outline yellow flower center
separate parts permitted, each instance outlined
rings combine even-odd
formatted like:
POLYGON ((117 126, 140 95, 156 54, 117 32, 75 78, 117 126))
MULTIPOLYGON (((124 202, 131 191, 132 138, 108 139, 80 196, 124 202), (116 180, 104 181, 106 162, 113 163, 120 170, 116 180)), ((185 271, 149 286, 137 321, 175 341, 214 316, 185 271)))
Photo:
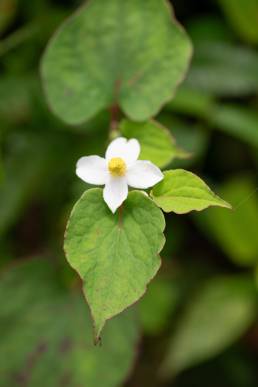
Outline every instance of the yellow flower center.
POLYGON ((119 177, 124 176, 126 172, 126 165, 123 159, 119 157, 114 157, 116 158, 113 158, 109 161, 108 166, 109 172, 110 172, 112 176, 119 177))

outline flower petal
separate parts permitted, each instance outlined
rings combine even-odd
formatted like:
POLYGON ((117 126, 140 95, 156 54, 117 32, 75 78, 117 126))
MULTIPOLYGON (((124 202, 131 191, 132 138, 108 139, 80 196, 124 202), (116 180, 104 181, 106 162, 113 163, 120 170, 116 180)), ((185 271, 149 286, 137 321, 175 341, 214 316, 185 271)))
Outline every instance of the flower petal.
POLYGON ((109 177, 109 175, 106 161, 105 159, 98 156, 85 156, 87 157, 83 157, 77 162, 76 171, 77 176, 79 177, 84 181, 90 184, 99 185, 103 185, 108 181, 109 177))
POLYGON ((131 139, 127 141, 127 139, 122 137, 120 137, 111 142, 107 149, 105 157, 108 160, 115 157, 120 157, 129 165, 136 161, 138 159, 140 152, 140 145, 137 139, 131 139))
POLYGON ((128 187, 127 182, 125 177, 117 178, 119 177, 111 177, 109 181, 109 182, 106 183, 103 193, 104 200, 112 212, 115 213, 118 207, 122 206, 121 205, 126 199, 128 195, 128 187))
POLYGON ((128 170, 126 175, 127 179, 128 185, 135 188, 144 189, 151 187, 161 181, 164 177, 164 176, 160 170, 160 169, 150 162, 148 161, 143 161, 139 160, 134 163, 128 170))

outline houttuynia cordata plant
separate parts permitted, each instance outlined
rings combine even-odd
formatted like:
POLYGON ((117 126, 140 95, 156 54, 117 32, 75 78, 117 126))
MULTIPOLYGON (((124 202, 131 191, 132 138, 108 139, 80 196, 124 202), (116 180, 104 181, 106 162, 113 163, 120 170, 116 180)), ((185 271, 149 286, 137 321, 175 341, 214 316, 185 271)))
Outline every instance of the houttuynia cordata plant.
POLYGON ((69 125, 79 125, 92 118, 105 109, 110 111, 110 127, 106 135, 108 146, 105 155, 78 155, 76 174, 87 183, 105 188, 88 188, 73 208, 66 232, 64 246, 68 262, 79 274, 83 281, 83 289, 94 322, 95 340, 98 341, 105 322, 120 313, 140 299, 144 295, 147 286, 159 269, 161 262, 159 254, 164 246, 165 218, 162 211, 183 214, 193 211, 200 211, 210 206, 230 207, 230 205, 213 193, 207 185, 196 175, 183 169, 164 170, 174 158, 190 157, 176 143, 168 130, 153 118, 165 103, 172 99, 179 84, 185 76, 192 53, 192 47, 187 35, 175 19, 171 7, 166 1, 148 0, 91 0, 60 27, 48 45, 42 61, 41 71, 46 97, 53 112, 69 125))

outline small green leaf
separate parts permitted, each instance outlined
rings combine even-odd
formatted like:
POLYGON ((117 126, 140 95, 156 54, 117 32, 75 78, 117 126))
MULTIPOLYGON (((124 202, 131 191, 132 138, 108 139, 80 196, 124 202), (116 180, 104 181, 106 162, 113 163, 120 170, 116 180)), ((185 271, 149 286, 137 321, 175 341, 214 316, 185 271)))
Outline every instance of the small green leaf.
POLYGON ((142 123, 138 123, 127 120, 123 120, 119 127, 120 132, 127 138, 135 138, 139 141, 141 146, 141 150, 140 159, 145 160, 149 160, 161 168, 165 166, 171 162, 175 158, 188 157, 189 153, 185 152, 177 147, 174 139, 169 131, 163 126, 154 120, 142 123))
POLYGON ((192 173, 182 169, 178 169, 176 170, 166 171, 164 179, 153 188, 151 195, 156 204, 166 212, 174 212, 178 214, 182 214, 194 211, 200 211, 210 206, 217 206, 231 208, 231 206, 212 192, 208 186, 197 176, 192 173))
POLYGON ((186 71, 192 51, 190 42, 186 34, 174 19, 171 9, 166 1, 148 0, 147 3, 141 0, 92 0, 63 25, 51 41, 44 56, 42 66, 42 75, 45 88, 50 105, 55 113, 70 124, 79 124, 94 116, 98 112, 117 102, 125 114, 133 120, 145 120, 157 113, 163 104, 172 98, 178 84, 182 79, 186 71))
POLYGON ((85 192, 73 209, 66 233, 65 248, 67 258, 72 267, 77 271, 83 280, 85 296, 89 304, 94 322, 96 339, 98 339, 101 331, 106 321, 124 310, 135 302, 145 293, 147 285, 157 272, 160 266, 160 259, 158 255, 164 244, 164 237, 163 232, 165 225, 163 214, 149 198, 139 191, 134 191, 130 193, 122 208, 114 215, 110 212, 103 199, 102 189, 91 189, 85 192))
POLYGON ((0 297, 1 307, 0 311, 1 329, 0 364, 0 387, 12 386, 19 387, 23 385, 28 387, 63 386, 76 387, 81 386, 94 387, 98 386, 107 387, 116 387, 122 385, 128 374, 133 364, 138 336, 138 327, 134 313, 126 313, 107 324, 101 347, 95 347, 92 340, 91 321, 83 298, 78 290, 74 289, 70 292, 61 284, 53 263, 45 259, 35 258, 13 267, 1 274, 0 289, 0 297))
POLYGON ((238 339, 249 327, 255 317, 256 311, 256 296, 254 283, 250 278, 243 276, 238 276, 234 277, 220 277, 212 279, 206 284, 195 298, 191 299, 184 313, 178 322, 178 326, 171 340, 168 353, 163 366, 163 372, 166 377, 176 374, 187 368, 196 365, 217 355, 238 339))

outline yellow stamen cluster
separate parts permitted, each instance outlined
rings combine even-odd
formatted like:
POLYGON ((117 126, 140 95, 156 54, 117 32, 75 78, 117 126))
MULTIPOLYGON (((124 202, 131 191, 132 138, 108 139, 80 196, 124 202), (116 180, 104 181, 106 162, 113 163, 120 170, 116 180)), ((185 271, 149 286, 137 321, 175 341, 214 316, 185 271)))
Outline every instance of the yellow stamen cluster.
POLYGON ((108 166, 109 171, 113 177, 120 177, 125 175, 126 171, 126 165, 123 159, 119 157, 114 157, 116 158, 113 158, 109 161, 108 166))

